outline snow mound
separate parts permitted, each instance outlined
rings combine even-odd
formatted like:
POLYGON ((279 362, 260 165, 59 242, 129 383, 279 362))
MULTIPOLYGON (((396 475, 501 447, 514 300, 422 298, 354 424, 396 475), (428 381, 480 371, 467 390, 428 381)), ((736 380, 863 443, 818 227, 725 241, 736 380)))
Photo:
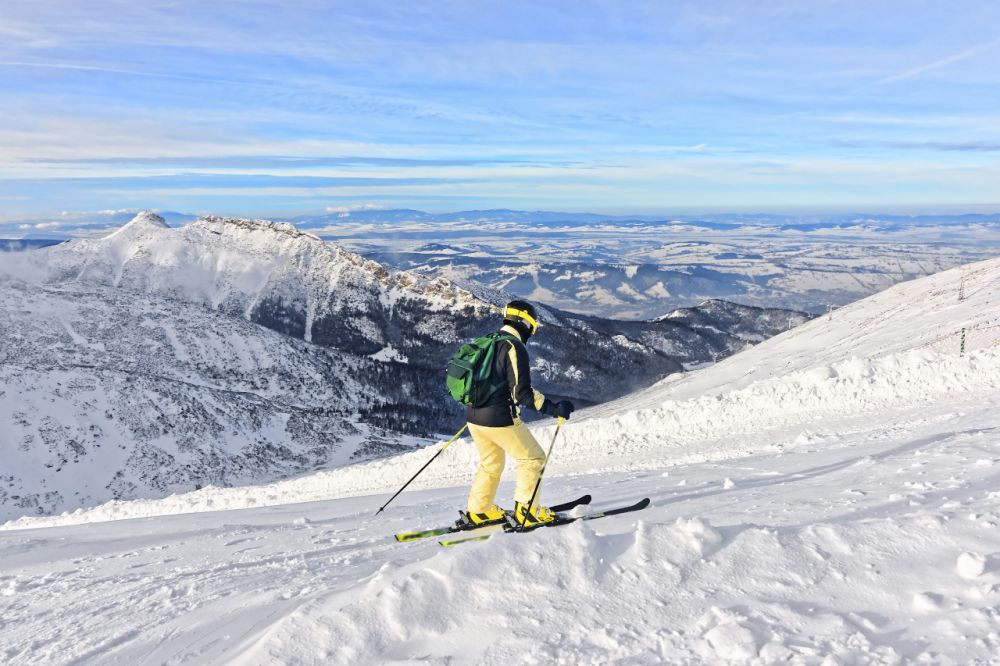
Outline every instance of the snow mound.
POLYGON ((979 577, 986 571, 987 559, 982 554, 968 552, 964 552, 957 558, 957 572, 962 578, 966 579, 973 580, 979 577))
MULTIPOLYGON (((500 535, 485 544, 463 545, 417 561, 388 561, 349 595, 326 595, 302 605, 241 651, 239 663, 259 663, 279 653, 283 659, 305 663, 377 663, 391 657, 416 656, 431 662, 600 664, 607 663, 831 663, 892 664, 904 661, 903 650, 915 661, 933 659, 933 653, 914 641, 894 641, 899 594, 919 599, 925 621, 933 623, 936 641, 954 641, 988 620, 976 606, 945 614, 933 600, 961 596, 961 585, 947 584, 925 561, 929 549, 936 558, 950 547, 947 526, 930 524, 925 514, 902 520, 882 519, 863 524, 819 524, 779 529, 742 524, 720 529, 698 518, 666 524, 637 519, 617 520, 613 526, 581 523, 524 538, 500 535), (939 592, 928 593, 920 587, 933 581, 939 592), (913 570, 893 564, 911 558, 913 570)), ((992 634, 988 645, 1000 645, 992 634)))

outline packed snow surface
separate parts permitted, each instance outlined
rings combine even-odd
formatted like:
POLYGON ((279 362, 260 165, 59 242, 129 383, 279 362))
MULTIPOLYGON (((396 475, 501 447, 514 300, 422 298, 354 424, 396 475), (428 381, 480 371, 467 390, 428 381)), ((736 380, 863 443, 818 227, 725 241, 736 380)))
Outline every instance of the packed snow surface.
MULTIPOLYGON (((461 506, 477 458, 467 440, 456 443, 377 519, 375 509, 433 453, 427 450, 266 486, 205 490, 161 500, 116 503, 61 516, 13 521, 0 534, 0 660, 15 663, 554 663, 945 664, 1000 662, 1000 260, 968 266, 960 301, 958 270, 908 283, 800 327, 719 364, 575 416, 558 436, 542 499, 549 503, 591 492, 596 510, 650 496, 653 505, 644 512, 441 549, 433 540, 399 545, 392 532, 448 524, 461 506), (963 354, 957 332, 968 329, 963 354)), ((554 430, 545 425, 534 430, 546 445, 554 430)))

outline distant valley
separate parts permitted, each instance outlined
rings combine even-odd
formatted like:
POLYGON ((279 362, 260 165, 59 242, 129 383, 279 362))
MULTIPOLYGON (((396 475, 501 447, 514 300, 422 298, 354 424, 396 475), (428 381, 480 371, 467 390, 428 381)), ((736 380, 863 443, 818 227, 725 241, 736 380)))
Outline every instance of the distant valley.
POLYGON ((672 218, 599 216, 590 214, 481 211, 433 215, 415 211, 356 211, 296 219, 299 225, 382 263, 436 277, 511 291, 567 310, 622 319, 653 319, 671 310, 715 298, 764 307, 784 307, 818 314, 854 301, 898 283, 1000 254, 1000 215, 906 216, 868 215, 787 216, 773 215, 728 215, 672 218))

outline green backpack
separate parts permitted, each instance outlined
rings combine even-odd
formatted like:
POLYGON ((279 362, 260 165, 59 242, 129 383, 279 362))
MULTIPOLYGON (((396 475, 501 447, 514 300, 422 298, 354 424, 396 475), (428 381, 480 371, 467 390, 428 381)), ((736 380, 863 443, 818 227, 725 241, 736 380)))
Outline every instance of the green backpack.
POLYGON ((492 385, 489 381, 495 356, 496 343, 506 340, 513 342, 517 339, 509 334, 493 333, 476 339, 474 342, 462 345, 448 364, 446 381, 449 392, 454 399, 463 404, 478 407, 482 406, 499 390, 508 386, 506 378, 492 385))

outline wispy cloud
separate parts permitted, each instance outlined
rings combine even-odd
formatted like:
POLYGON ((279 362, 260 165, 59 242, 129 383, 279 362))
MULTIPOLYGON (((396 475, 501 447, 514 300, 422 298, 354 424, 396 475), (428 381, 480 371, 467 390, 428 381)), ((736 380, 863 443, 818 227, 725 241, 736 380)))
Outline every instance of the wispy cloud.
POLYGON ((56 165, 166 166, 183 167, 256 169, 263 168, 297 169, 356 166, 395 167, 460 167, 524 163, 522 164, 565 166, 566 162, 557 162, 525 157, 520 159, 500 156, 488 158, 430 158, 424 159, 392 157, 357 156, 336 156, 322 157, 283 155, 186 156, 180 155, 167 157, 131 157, 127 156, 83 158, 28 158, 26 163, 56 165))
POLYGON ((887 84, 907 80, 933 70, 940 69, 994 49, 1000 45, 1000 37, 992 40, 933 61, 907 70, 898 74, 880 79, 876 84, 887 84))
POLYGON ((968 152, 975 153, 1000 151, 1000 141, 978 141, 948 142, 890 141, 838 140, 838 144, 846 147, 861 148, 875 147, 880 148, 907 150, 921 150, 955 152, 968 152))
POLYGON ((981 130, 992 131, 1000 131, 1000 114, 983 113, 975 114, 943 114, 924 111, 910 115, 879 113, 863 113, 855 112, 832 115, 819 114, 812 117, 816 120, 841 125, 866 125, 917 128, 957 128, 973 131, 981 130))
POLYGON ((138 190, 160 188, 259 188, 292 186, 303 188, 337 187, 344 186, 356 187, 401 185, 456 184, 470 179, 454 178, 401 177, 319 176, 285 176, 266 174, 231 174, 191 173, 135 177, 123 176, 55 178, 35 179, 0 179, 0 188, 11 188, 27 190, 54 187, 97 189, 127 189, 138 190))
POLYGON ((342 206, 329 206, 324 209, 326 213, 346 213, 360 211, 366 211, 385 210, 389 207, 383 204, 367 203, 361 204, 354 204, 342 206))
POLYGON ((167 72, 95 65, 55 62, 35 62, 4 60, 0 60, 0 67, 63 70, 124 75, 130 77, 145 77, 157 79, 167 79, 181 81, 205 83, 223 83, 232 85, 242 83, 238 80, 233 80, 167 72))

